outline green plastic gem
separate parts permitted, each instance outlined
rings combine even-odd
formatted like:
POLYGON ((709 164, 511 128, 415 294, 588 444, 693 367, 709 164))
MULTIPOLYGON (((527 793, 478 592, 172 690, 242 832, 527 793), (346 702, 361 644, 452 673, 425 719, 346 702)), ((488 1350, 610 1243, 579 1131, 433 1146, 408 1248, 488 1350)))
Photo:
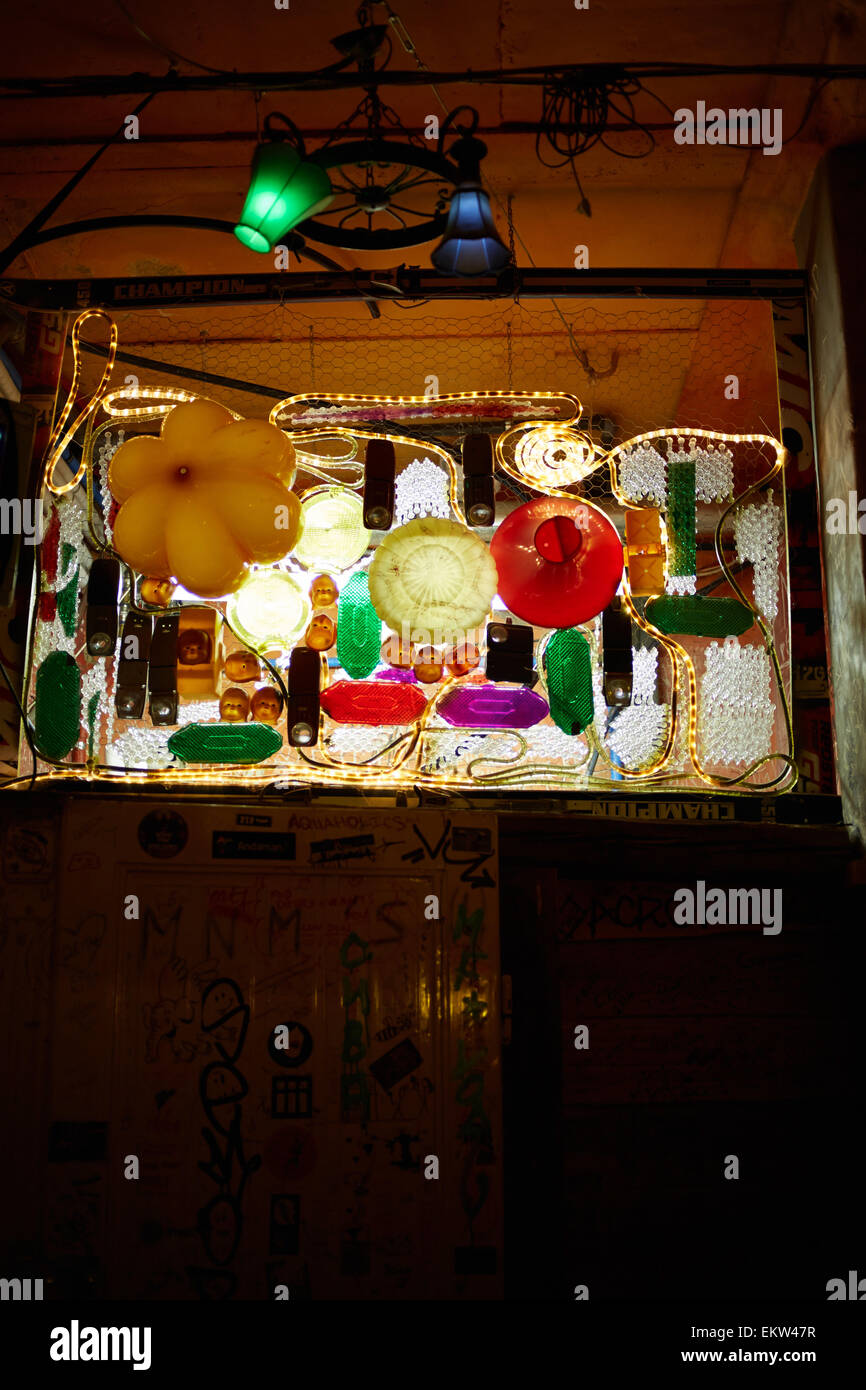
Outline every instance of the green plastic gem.
POLYGON ((371 603, 367 571, 358 571, 350 577, 340 594, 337 621, 337 658, 347 674, 354 679, 365 679, 374 670, 380 659, 382 622, 371 603))
POLYGON ((269 757, 282 746, 282 735, 273 727, 258 723, 236 724, 201 724, 193 723, 185 726, 170 736, 167 746, 172 755, 187 763, 258 763, 269 757))
POLYGON ((754 623, 754 614, 736 598, 695 595, 662 595, 649 600, 646 606, 646 619, 664 634, 718 637, 743 635, 754 623))
POLYGON ((92 758, 94 751, 95 738, 96 730, 96 723, 100 700, 100 692, 96 690, 88 702, 87 709, 88 745, 88 756, 92 758))
POLYGON ((75 634, 79 599, 79 567, 76 567, 69 583, 56 594, 57 611, 64 633, 67 637, 71 637, 75 634))
POLYGON ((546 646, 544 659, 551 716, 558 727, 569 736, 581 733, 594 718, 591 656, 589 644, 580 632, 573 628, 557 631, 546 646))
POLYGON ((670 575, 695 575, 696 560, 695 460, 671 460, 668 467, 668 493, 667 516, 669 571, 670 575))
POLYGON ((81 671, 71 655, 62 651, 54 651, 40 665, 36 679, 35 724, 36 745, 39 751, 49 758, 60 760, 65 758, 77 742, 81 718, 81 671))

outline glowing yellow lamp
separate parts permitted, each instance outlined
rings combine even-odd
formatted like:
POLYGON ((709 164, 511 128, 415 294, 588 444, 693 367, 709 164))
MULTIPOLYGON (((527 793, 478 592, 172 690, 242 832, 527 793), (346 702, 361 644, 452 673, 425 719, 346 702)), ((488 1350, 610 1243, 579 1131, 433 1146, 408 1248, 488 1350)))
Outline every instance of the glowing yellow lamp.
POLYGON ((301 504, 302 531, 294 550, 294 556, 306 568, 327 570, 333 573, 343 571, 358 561, 371 543, 371 534, 363 525, 363 505, 359 496, 345 488, 335 486, 311 492, 301 504))
POLYGON ((135 570, 153 579, 174 579, 194 596, 215 598, 237 590, 250 564, 270 564, 286 555, 298 537, 300 501, 290 490, 296 471, 294 448, 281 431, 262 420, 237 420, 219 403, 199 399, 175 406, 164 418, 160 436, 138 435, 124 442, 111 459, 108 482, 112 494, 121 505, 114 526, 114 546, 122 558, 135 570))
POLYGON ((260 655, 270 651, 287 652, 297 643, 309 625, 312 609, 308 596, 298 582, 289 574, 276 570, 259 570, 251 572, 227 603, 227 616, 232 628, 260 655))

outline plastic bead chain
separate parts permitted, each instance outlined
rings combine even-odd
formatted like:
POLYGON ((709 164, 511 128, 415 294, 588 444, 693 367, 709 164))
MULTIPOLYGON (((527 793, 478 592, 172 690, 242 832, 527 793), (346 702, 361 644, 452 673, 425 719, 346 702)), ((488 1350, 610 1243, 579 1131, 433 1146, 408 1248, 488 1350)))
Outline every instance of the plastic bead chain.
POLYGON ((705 652, 705 673, 701 682, 698 733, 702 761, 718 765, 733 764, 748 764, 770 753, 775 717, 775 708, 770 698, 771 682, 770 660, 766 651, 758 647, 740 645, 732 638, 721 645, 714 641, 705 652))
POLYGON ((772 489, 768 489, 765 503, 751 505, 739 510, 733 519, 738 561, 750 561, 754 569, 754 601, 763 615, 772 621, 778 614, 778 578, 782 517, 781 510, 775 505, 772 489))
POLYGON ((116 451, 124 441, 126 433, 125 429, 120 429, 115 437, 113 431, 108 431, 102 435, 96 462, 100 491, 103 501, 103 522, 107 543, 111 543, 113 536, 113 529, 108 521, 111 507, 111 496, 108 484, 108 475, 110 463, 116 451))
POLYGON ((399 527, 415 517, 428 516, 448 518, 450 514, 450 481, 448 475, 431 458, 414 459, 396 478, 396 496, 394 526, 399 527))

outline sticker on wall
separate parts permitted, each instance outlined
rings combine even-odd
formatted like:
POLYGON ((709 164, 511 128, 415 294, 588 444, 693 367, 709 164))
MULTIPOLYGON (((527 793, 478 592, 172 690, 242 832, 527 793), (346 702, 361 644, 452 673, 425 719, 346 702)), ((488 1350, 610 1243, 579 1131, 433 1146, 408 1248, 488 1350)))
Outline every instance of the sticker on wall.
POLYGON ((308 1060, 313 1048, 312 1036, 307 1028, 294 1020, 275 1025, 268 1039, 268 1051, 272 1060, 283 1068, 292 1068, 301 1066, 308 1060))
POLYGON ((414 1070, 422 1064, 423 1058, 410 1039, 405 1039, 380 1057, 376 1062, 370 1064, 369 1070, 379 1084, 384 1090, 389 1091, 414 1070))
POLYGON ((141 847, 154 858, 163 859, 173 858, 182 851, 188 841, 188 829, 185 819, 179 814, 172 811, 153 811, 144 817, 138 828, 138 837, 141 847))

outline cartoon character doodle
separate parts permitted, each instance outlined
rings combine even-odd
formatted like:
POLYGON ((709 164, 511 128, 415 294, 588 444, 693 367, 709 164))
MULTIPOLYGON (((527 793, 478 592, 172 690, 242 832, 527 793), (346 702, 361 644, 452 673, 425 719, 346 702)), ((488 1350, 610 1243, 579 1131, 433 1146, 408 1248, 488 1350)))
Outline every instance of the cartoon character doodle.
POLYGON ((172 1059, 177 1062, 189 1062, 213 1049, 209 1039, 201 1040, 197 1035, 195 998, 199 996, 208 980, 216 974, 217 963, 209 959, 189 969, 183 957, 174 954, 161 971, 158 982, 158 999, 153 1003, 143 1003, 142 1012, 146 1035, 145 1061, 149 1063, 172 1059))
POLYGON ((92 984, 97 972, 96 959, 105 937, 107 920, 104 914, 91 913, 81 919, 73 926, 61 928, 59 950, 59 968, 66 973, 72 993, 78 994, 92 984))
POLYGON ((250 1089, 238 1065, 248 1030, 250 1011, 235 980, 222 977, 209 982, 201 994, 201 1030, 213 1037, 220 1059, 206 1064, 199 1077, 199 1093, 207 1122, 200 1131, 208 1149, 208 1161, 199 1161, 198 1166, 216 1186, 216 1191, 198 1211, 195 1224, 208 1260, 222 1269, 188 1267, 188 1275, 203 1298, 214 1296, 207 1291, 219 1286, 222 1297, 233 1297, 237 1282, 234 1272, 223 1268, 232 1262, 241 1238, 243 1226, 243 1198, 248 1181, 261 1165, 261 1156, 246 1154, 241 1126, 243 1102, 250 1089), (222 1276, 218 1286, 213 1282, 216 1275, 222 1276))
POLYGON ((412 1076, 409 1080, 399 1087, 397 1093, 397 1102, 391 1119, 415 1119, 428 1110, 428 1100, 434 1089, 433 1082, 427 1077, 420 1078, 412 1076))

